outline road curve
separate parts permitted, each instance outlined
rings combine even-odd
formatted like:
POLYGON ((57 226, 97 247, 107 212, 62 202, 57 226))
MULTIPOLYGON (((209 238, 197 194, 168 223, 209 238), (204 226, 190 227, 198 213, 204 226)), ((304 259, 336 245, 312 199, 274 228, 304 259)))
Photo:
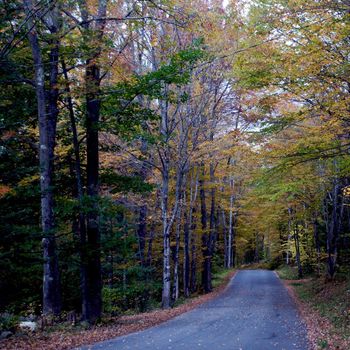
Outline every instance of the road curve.
POLYGON ((133 350, 248 350, 290 350, 295 349, 308 350, 306 328, 299 316, 295 305, 281 282, 274 272, 263 270, 243 270, 238 272, 227 288, 221 295, 193 310, 155 327, 145 330, 78 349, 133 350))

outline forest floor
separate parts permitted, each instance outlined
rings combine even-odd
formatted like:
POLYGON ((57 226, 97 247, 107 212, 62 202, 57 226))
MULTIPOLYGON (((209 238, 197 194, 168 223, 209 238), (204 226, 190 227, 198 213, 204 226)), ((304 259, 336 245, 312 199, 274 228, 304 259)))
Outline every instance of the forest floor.
POLYGON ((171 309, 165 310, 159 309, 144 313, 117 317, 109 320, 107 324, 100 324, 87 329, 83 329, 65 324, 58 325, 54 330, 31 333, 22 333, 0 342, 0 350, 64 350, 73 348, 98 342, 149 328, 164 322, 193 309, 206 302, 214 298, 224 291, 228 283, 235 274, 236 270, 227 270, 215 275, 213 279, 213 292, 195 297, 187 300, 182 304, 171 309))
POLYGON ((342 350, 350 349, 350 280, 347 274, 338 274, 334 281, 326 281, 324 277, 307 276, 305 279, 298 279, 296 269, 286 266, 277 270, 278 274, 298 306, 299 310, 307 325, 309 341, 312 345, 314 350, 326 349, 333 350, 337 349, 342 350))

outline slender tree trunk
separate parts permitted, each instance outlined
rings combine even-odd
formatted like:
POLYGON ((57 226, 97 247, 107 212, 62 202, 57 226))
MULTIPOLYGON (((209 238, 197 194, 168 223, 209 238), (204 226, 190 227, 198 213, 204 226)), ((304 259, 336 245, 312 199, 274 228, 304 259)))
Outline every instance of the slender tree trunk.
POLYGON ((321 247, 320 243, 318 226, 317 217, 317 213, 314 214, 313 226, 314 236, 314 240, 316 251, 316 257, 317 271, 317 275, 320 276, 321 270, 321 259, 320 261, 321 255, 321 247))
POLYGON ((197 288, 197 252, 196 237, 194 233, 196 229, 196 208, 194 205, 192 212, 192 217, 190 226, 191 234, 190 232, 191 250, 191 257, 190 278, 190 292, 192 293, 196 292, 197 288))
POLYGON ((197 270, 196 261, 197 257, 196 236, 195 237, 196 223, 196 209, 197 197, 199 185, 199 169, 198 169, 195 176, 194 181, 194 191, 193 186, 191 181, 190 201, 189 216, 188 214, 189 233, 190 249, 191 255, 189 263, 188 261, 189 267, 189 279, 190 277, 189 286, 189 294, 194 293, 197 289, 197 275, 196 277, 197 270))
POLYGON ((179 259, 180 239, 181 220, 182 210, 182 205, 181 205, 178 211, 177 217, 176 230, 176 234, 174 252, 174 275, 173 279, 174 279, 172 298, 174 302, 175 301, 179 298, 179 259))
POLYGON ((339 180, 335 179, 333 184, 332 197, 332 209, 330 219, 329 228, 327 232, 327 251, 328 255, 327 262, 327 271, 329 279, 333 279, 334 275, 336 271, 337 253, 338 228, 338 210, 339 202, 338 198, 339 194, 339 180))
POLYGON ((255 232, 255 247, 254 262, 258 263, 260 259, 259 258, 259 236, 258 232, 255 232))
POLYGON ((232 225, 232 236, 231 253, 231 267, 233 267, 235 266, 236 248, 236 238, 234 229, 235 227, 235 223, 237 220, 237 214, 236 212, 233 216, 232 225))
POLYGON ((87 254, 86 241, 86 219, 83 213, 83 200, 84 192, 82 175, 80 153, 80 148, 79 144, 77 126, 76 126, 74 109, 69 84, 69 79, 68 74, 64 60, 62 60, 62 68, 64 77, 66 82, 66 86, 65 90, 67 94, 66 100, 70 118, 71 125, 73 146, 75 159, 75 175, 76 179, 77 195, 79 203, 79 243, 80 265, 80 283, 82 302, 82 314, 87 315, 87 304, 88 300, 87 295, 87 267, 86 265, 87 261, 86 252, 87 254))
POLYGON ((287 241, 286 258, 286 264, 289 265, 290 263, 290 251, 289 246, 290 248, 290 242, 292 234, 292 211, 289 207, 288 209, 288 230, 287 241))
POLYGON ((205 177, 204 163, 201 164, 202 170, 202 175, 199 180, 200 192, 201 216, 202 240, 203 267, 202 270, 202 287, 205 292, 211 292, 211 283, 210 278, 211 270, 210 247, 210 233, 208 236, 207 227, 207 216, 206 201, 206 197, 204 185, 204 175, 205 177))
POLYGON ((162 183, 162 202, 161 206, 162 210, 163 232, 163 280, 162 303, 162 308, 170 308, 170 285, 171 281, 170 274, 170 233, 168 229, 168 194, 169 178, 168 171, 163 170, 162 183))
POLYGON ((216 196, 215 179, 214 175, 215 171, 214 163, 210 163, 210 181, 212 187, 210 193, 211 197, 210 218, 209 227, 210 231, 209 234, 209 248, 208 246, 209 252, 209 269, 208 273, 207 280, 209 291, 213 290, 212 289, 212 258, 214 254, 216 241, 217 232, 216 228, 217 224, 216 209, 216 196))
POLYGON ((229 217, 229 223, 228 242, 228 246, 227 259, 228 257, 227 263, 227 267, 230 268, 233 266, 232 257, 233 234, 233 212, 234 196, 233 192, 234 186, 234 181, 232 177, 231 176, 230 183, 230 198, 229 217))
POLYGON ((146 221, 147 217, 147 205, 142 205, 139 209, 139 220, 137 232, 139 249, 139 257, 141 264, 141 266, 145 266, 145 247, 146 243, 147 227, 146 221))
POLYGON ((156 224, 154 220, 153 220, 151 225, 149 237, 148 243, 147 256, 147 265, 149 268, 152 264, 152 248, 153 244, 154 234, 156 228, 156 224))
POLYGON ((303 277, 303 273, 302 269, 300 253, 300 248, 299 231, 297 226, 297 222, 295 225, 294 232, 294 238, 296 253, 296 259, 298 270, 298 277, 301 278, 303 277))
POLYGON ((226 217, 225 211, 222 207, 221 211, 222 223, 223 236, 224 242, 224 268, 229 268, 228 261, 229 263, 229 258, 228 253, 229 255, 228 238, 228 234, 227 230, 226 217))
POLYGON ((185 205, 184 216, 184 254, 183 275, 183 281, 184 295, 186 298, 190 296, 190 259, 189 242, 190 228, 189 217, 186 206, 185 205))
MULTIPOLYGON (((34 63, 35 79, 35 85, 37 101, 39 128, 40 149, 39 153, 40 165, 41 210, 41 224, 44 237, 42 241, 43 249, 44 266, 43 287, 43 314, 59 314, 61 310, 60 280, 57 254, 56 249, 54 212, 53 183, 54 148, 55 148, 56 128, 58 110, 57 103, 58 94, 57 85, 57 63, 59 51, 59 44, 56 40, 52 44, 52 48, 50 52, 50 89, 47 93, 45 89, 45 76, 44 65, 37 31, 37 27, 33 20, 34 7, 31 0, 24 0, 25 11, 28 19, 27 24, 29 30, 28 37, 31 48, 34 63), (48 101, 45 99, 48 95, 48 101)), ((54 17, 57 13, 50 13, 54 26, 57 18, 54 17)), ((57 31, 58 27, 50 29, 57 31)))
MULTIPOLYGON (((170 231, 168 213, 169 178, 170 164, 170 160, 168 140, 168 102, 164 100, 160 102, 161 112, 161 134, 166 144, 161 161, 162 161, 162 180, 161 201, 163 236, 163 279, 162 302, 162 307, 165 309, 170 307, 171 295, 171 279, 170 256, 170 231)), ((166 86, 162 89, 165 96, 166 94, 166 86)))

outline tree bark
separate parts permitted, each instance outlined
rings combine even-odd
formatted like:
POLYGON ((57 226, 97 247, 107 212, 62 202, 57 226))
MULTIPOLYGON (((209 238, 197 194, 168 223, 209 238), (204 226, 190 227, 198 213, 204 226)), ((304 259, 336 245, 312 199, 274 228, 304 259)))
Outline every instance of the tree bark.
POLYGON ((320 276, 321 268, 321 259, 320 261, 321 255, 321 248, 319 236, 318 224, 317 217, 317 213, 314 214, 313 226, 314 240, 316 251, 316 259, 317 271, 317 275, 320 276))
POLYGON ((189 216, 186 209, 187 209, 185 205, 184 216, 184 253, 183 274, 183 283, 184 295, 186 298, 190 296, 190 258, 189 241, 190 229, 189 216))
POLYGON ((211 255, 210 248, 210 233, 208 236, 207 227, 207 216, 206 201, 206 197, 204 185, 204 180, 205 172, 204 163, 201 164, 202 172, 201 176, 199 180, 200 192, 201 216, 202 240, 202 253, 203 257, 202 278, 202 287, 205 292, 211 292, 211 264, 210 253, 211 255))
MULTIPOLYGON (((91 207, 86 217, 87 221, 86 229, 87 235, 87 244, 86 264, 87 272, 86 276, 87 294, 86 313, 83 318, 93 324, 101 316, 102 308, 101 290, 102 288, 101 271, 100 250, 100 236, 98 210, 99 182, 99 142, 98 135, 100 112, 100 66, 98 59, 101 53, 101 45, 98 45, 91 56, 86 62, 85 78, 86 86, 86 143, 87 165, 87 193, 91 207)), ((86 24, 84 24, 85 34, 88 35, 88 30, 92 31, 96 41, 100 44, 103 38, 105 21, 96 21, 91 29, 87 21, 88 15, 88 7, 84 0, 80 0, 80 8, 83 20, 86 24)), ((106 18, 107 0, 98 0, 97 18, 106 18)))
MULTIPOLYGON (((56 136, 56 127, 58 111, 57 103, 58 95, 57 83, 59 46, 57 39, 53 41, 49 56, 50 64, 50 89, 46 92, 45 85, 45 71, 37 29, 37 25, 33 21, 34 6, 31 0, 24 0, 25 11, 28 18, 28 39, 31 47, 34 64, 35 78, 35 85, 37 100, 40 147, 39 151, 40 169, 41 209, 41 223, 43 234, 43 240, 42 240, 44 264, 43 283, 43 313, 56 315, 60 313, 61 309, 61 299, 60 282, 58 261, 56 249, 54 208, 53 185, 53 180, 54 152, 56 136)), ((57 15, 56 10, 52 7, 50 14, 52 20, 51 33, 56 34, 58 29, 57 24, 57 15)))
POLYGON ((197 288, 197 252, 196 237, 194 233, 196 229, 196 208, 194 205, 192 212, 190 228, 191 232, 190 234, 191 248, 191 256, 190 277, 190 292, 192 293, 196 292, 197 288))
MULTIPOLYGON (((163 234, 163 279, 162 302, 162 309, 170 308, 171 294, 171 282, 170 259, 170 235, 168 213, 169 178, 170 162, 170 158, 168 146, 168 102, 164 100, 160 102, 161 112, 161 134, 166 144, 163 154, 162 161, 162 180, 161 203, 163 234)), ((165 87, 164 88, 164 95, 166 94, 165 87)))
POLYGON ((80 266, 80 284, 82 303, 82 314, 87 315, 88 292, 87 289, 87 268, 86 264, 87 262, 86 231, 86 219, 83 210, 83 195, 84 197, 83 179, 81 166, 80 149, 78 137, 78 133, 75 118, 74 108, 69 85, 69 79, 65 61, 62 59, 62 69, 66 84, 65 90, 67 94, 66 100, 71 124, 72 138, 75 160, 75 174, 77 191, 77 196, 79 203, 79 223, 78 227, 79 231, 79 244, 80 266))
POLYGON ((227 267, 230 268, 233 266, 232 257, 233 233, 233 212, 234 196, 233 192, 234 186, 234 181, 232 177, 230 180, 230 199, 229 218, 229 223, 228 242, 227 263, 227 267))
POLYGON ((87 106, 86 125, 86 141, 87 163, 87 194, 90 199, 90 203, 91 207, 87 216, 87 289, 88 293, 87 310, 87 314, 84 318, 91 322, 95 322, 101 315, 101 291, 102 285, 101 276, 100 253, 100 237, 98 217, 99 174, 99 145, 98 134, 100 107, 100 102, 98 96, 99 81, 100 75, 100 70, 97 64, 88 59, 86 73, 87 91, 86 102, 87 106))
POLYGON ((327 252, 328 256, 327 261, 327 273, 329 278, 333 279, 336 271, 337 253, 338 227, 338 216, 339 198, 338 200, 339 192, 339 181, 337 178, 333 181, 332 198, 332 206, 329 225, 328 224, 327 237, 327 252))
POLYGON ((175 243, 173 259, 174 263, 174 274, 173 281, 174 279, 173 287, 172 300, 175 301, 179 298, 179 259, 180 239, 181 219, 182 209, 182 205, 181 205, 178 211, 177 218, 175 243))
POLYGON ((147 224, 146 220, 147 216, 147 205, 142 205, 139 209, 139 220, 137 232, 139 249, 139 257, 142 268, 146 265, 145 256, 146 234, 147 236, 147 224))

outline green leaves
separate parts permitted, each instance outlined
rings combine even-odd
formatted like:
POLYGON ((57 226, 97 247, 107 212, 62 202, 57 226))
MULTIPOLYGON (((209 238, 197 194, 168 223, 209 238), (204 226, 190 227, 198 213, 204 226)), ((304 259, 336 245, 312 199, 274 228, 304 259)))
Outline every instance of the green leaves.
POLYGON ((111 193, 126 192, 140 193, 144 193, 152 191, 155 186, 146 182, 139 176, 130 176, 120 175, 106 168, 101 174, 101 180, 102 184, 108 185, 111 189, 112 187, 111 193))
POLYGON ((179 88, 190 82, 192 72, 196 63, 205 57, 205 53, 201 41, 197 41, 189 48, 178 52, 169 59, 169 63, 161 65, 159 69, 155 71, 151 71, 143 75, 135 75, 129 79, 118 83, 111 87, 106 88, 103 93, 104 95, 102 109, 104 124, 101 129, 113 131, 126 140, 130 140, 141 135, 144 128, 144 121, 155 121, 159 119, 157 109, 157 105, 152 106, 152 101, 164 100, 174 104, 179 103, 183 103, 188 99, 188 95, 179 88))

